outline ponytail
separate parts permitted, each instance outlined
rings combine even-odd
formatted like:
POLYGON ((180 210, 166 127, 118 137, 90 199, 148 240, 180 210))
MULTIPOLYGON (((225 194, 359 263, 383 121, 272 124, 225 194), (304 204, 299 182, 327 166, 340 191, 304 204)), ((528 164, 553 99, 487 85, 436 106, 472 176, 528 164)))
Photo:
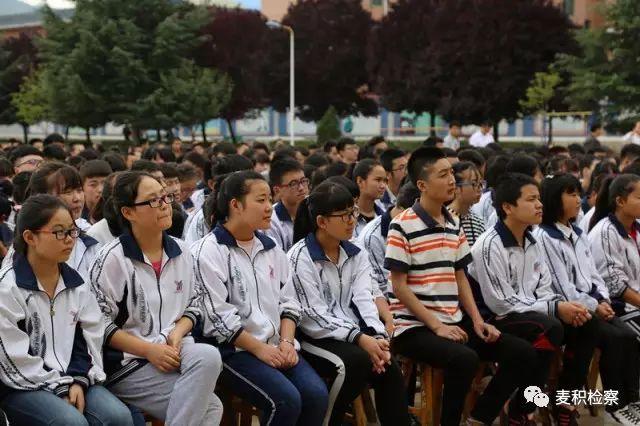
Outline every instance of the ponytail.
POLYGON ((309 209, 309 197, 306 197, 300 204, 297 210, 295 219, 294 223, 293 242, 294 244, 298 241, 306 237, 309 233, 314 232, 317 228, 317 223, 311 216, 309 209))
POLYGON ((632 174, 622 174, 617 176, 607 176, 602 182, 596 201, 594 214, 589 223, 589 231, 601 220, 610 214, 615 213, 617 205, 617 198, 620 197, 626 198, 633 190, 636 183, 640 182, 640 177, 632 174))

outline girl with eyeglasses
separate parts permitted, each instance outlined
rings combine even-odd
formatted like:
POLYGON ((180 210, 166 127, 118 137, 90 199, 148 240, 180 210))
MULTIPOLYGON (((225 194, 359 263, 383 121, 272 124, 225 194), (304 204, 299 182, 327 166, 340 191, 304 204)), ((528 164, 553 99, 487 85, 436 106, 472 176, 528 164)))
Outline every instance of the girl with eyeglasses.
POLYGON ((476 240, 485 230, 485 226, 484 222, 481 218, 471 211, 471 207, 475 204, 479 202, 482 190, 482 182, 480 173, 474 164, 470 162, 460 162, 452 165, 456 183, 455 198, 447 207, 450 212, 457 216, 460 220, 460 225, 463 229, 471 248, 476 240))
MULTIPOLYGON (((28 192, 29 196, 40 194, 49 194, 57 197, 69 208, 75 223, 80 232, 75 241, 72 252, 66 262, 71 268, 75 270, 88 282, 89 269, 101 246, 95 239, 86 235, 84 231, 90 226, 81 216, 84 206, 84 193, 82 187, 82 182, 79 174, 75 168, 58 162, 49 162, 44 164, 33 173, 29 181, 28 192)), ((9 265, 14 252, 11 248, 2 263, 3 267, 9 265)))
POLYGON ((215 216, 217 223, 213 231, 191 246, 195 261, 196 276, 202 292, 203 308, 203 340, 219 345, 224 363, 223 378, 233 393, 261 410, 260 421, 262 425, 320 425, 327 407, 327 389, 323 381, 298 353, 299 345, 295 338, 296 326, 300 319, 300 307, 296 300, 292 285, 288 282, 289 272, 286 256, 274 240, 261 232, 269 228, 271 221, 272 205, 270 188, 263 176, 255 171, 238 171, 228 175, 218 184, 215 216))
POLYGON ((379 316, 372 292, 374 285, 367 253, 349 241, 356 226, 357 212, 352 194, 339 183, 325 182, 316 187, 301 205, 296 216, 296 235, 305 235, 288 252, 292 283, 304 314, 300 323, 303 353, 315 369, 324 377, 330 378, 329 408, 324 422, 333 425, 342 424, 345 412, 352 401, 371 383, 375 391, 377 411, 382 424, 408 424, 407 400, 401 370, 391 358, 388 334, 379 316))
MULTIPOLYGON (((569 302, 577 302, 586 307, 597 319, 599 332, 598 346, 602 352, 600 359, 600 372, 604 388, 618 391, 618 404, 606 407, 605 418, 611 423, 640 424, 638 393, 640 374, 638 367, 638 345, 634 332, 620 318, 616 317, 608 290, 596 267, 586 234, 574 224, 581 208, 581 185, 578 179, 570 174, 550 175, 542 181, 541 200, 543 204, 543 222, 533 233, 550 271, 552 285, 556 293, 569 302)), ((578 328, 565 326, 565 339, 572 339, 578 328)), ((590 359, 586 359, 584 363, 587 369, 590 359)))
POLYGON ((112 196, 115 211, 120 212, 124 234, 103 248, 91 269, 91 283, 107 325, 105 335, 105 368, 108 375, 107 385, 114 394, 127 403, 170 425, 176 424, 185 425, 217 424, 221 421, 222 404, 213 391, 222 366, 219 351, 210 345, 195 343, 190 333, 200 313, 195 284, 192 256, 184 243, 165 232, 171 227, 173 194, 166 194, 162 184, 155 178, 143 172, 125 172, 117 177, 112 196))
POLYGON ((10 265, 0 271, 0 338, 4 354, 0 357, 2 388, 0 392, 0 405, 7 414, 10 423, 37 425, 104 425, 108 424, 133 425, 128 408, 101 385, 106 377, 103 370, 101 349, 104 332, 104 327, 97 303, 88 283, 66 263, 72 251, 79 232, 67 205, 54 196, 41 194, 30 197, 23 205, 18 218, 14 245, 15 253, 10 265))
POLYGON ((357 163, 353 170, 353 180, 357 184, 359 191, 359 195, 357 203, 359 210, 359 215, 357 219, 353 237, 357 238, 364 226, 376 217, 384 213, 384 209, 375 203, 384 195, 387 188, 387 175, 385 169, 378 161, 370 159, 366 159, 357 163))

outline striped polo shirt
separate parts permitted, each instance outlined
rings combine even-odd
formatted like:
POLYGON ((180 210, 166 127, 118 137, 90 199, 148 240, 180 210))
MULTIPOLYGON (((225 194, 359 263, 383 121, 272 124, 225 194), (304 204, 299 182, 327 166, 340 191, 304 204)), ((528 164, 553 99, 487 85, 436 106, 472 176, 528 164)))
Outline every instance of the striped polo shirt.
MULTIPOLYGON (((406 273, 408 286, 426 308, 442 322, 449 324, 460 322, 462 318, 458 296, 458 288, 455 272, 465 267, 471 260, 470 250, 464 231, 460 226, 458 219, 453 216, 443 207, 442 211, 445 218, 445 227, 439 224, 416 202, 413 206, 397 216, 391 223, 388 234, 384 266, 389 270, 406 273)), ((390 294, 390 308, 393 314, 397 335, 410 328, 423 325, 394 295, 390 294)))
POLYGON ((463 229, 468 241, 470 247, 472 247, 481 234, 485 232, 485 226, 484 222, 481 218, 471 211, 470 211, 465 215, 461 215, 456 212, 450 205, 446 208, 455 216, 457 216, 463 229))

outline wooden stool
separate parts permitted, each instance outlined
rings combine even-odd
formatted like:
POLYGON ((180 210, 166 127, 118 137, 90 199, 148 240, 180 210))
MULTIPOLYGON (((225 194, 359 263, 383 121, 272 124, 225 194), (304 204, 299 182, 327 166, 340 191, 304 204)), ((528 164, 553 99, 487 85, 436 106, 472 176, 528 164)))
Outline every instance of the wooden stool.
POLYGON ((152 426, 164 426, 164 422, 156 419, 151 416, 148 414, 144 413, 144 418, 146 423, 150 422, 152 426))
POLYGON ((347 413, 345 416, 345 421, 354 425, 355 426, 365 426, 369 423, 374 423, 378 420, 371 399, 369 388, 366 388, 353 402, 353 413, 347 413))
POLYGON ((420 382, 420 402, 419 406, 409 406, 409 412, 417 417, 422 425, 439 425, 441 414, 442 391, 444 376, 443 370, 434 368, 427 364, 417 363, 407 358, 399 357, 398 360, 405 379, 405 387, 410 389, 409 382, 415 368, 420 371, 418 375, 420 382))
MULTIPOLYGON (((588 373, 586 386, 587 390, 596 390, 599 373, 599 364, 601 356, 601 349, 596 348, 594 352, 593 356, 588 373)), ((589 403, 588 407, 591 417, 598 417, 598 406, 590 404, 589 403)))

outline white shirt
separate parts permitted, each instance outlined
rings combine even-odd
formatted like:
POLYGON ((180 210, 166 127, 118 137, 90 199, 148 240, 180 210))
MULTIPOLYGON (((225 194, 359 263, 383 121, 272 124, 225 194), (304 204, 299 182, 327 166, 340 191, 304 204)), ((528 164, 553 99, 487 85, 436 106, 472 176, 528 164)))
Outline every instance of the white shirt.
POLYGON ((477 130, 471 137, 469 141, 470 145, 476 147, 485 147, 491 143, 495 142, 492 133, 483 134, 480 130, 477 130))
POLYGON ((449 133, 444 139, 443 144, 444 147, 450 148, 455 150, 459 149, 460 145, 460 143, 459 138, 457 138, 453 136, 449 133))
POLYGON ((626 133, 623 139, 626 143, 631 143, 640 145, 640 135, 636 133, 633 131, 626 133))

